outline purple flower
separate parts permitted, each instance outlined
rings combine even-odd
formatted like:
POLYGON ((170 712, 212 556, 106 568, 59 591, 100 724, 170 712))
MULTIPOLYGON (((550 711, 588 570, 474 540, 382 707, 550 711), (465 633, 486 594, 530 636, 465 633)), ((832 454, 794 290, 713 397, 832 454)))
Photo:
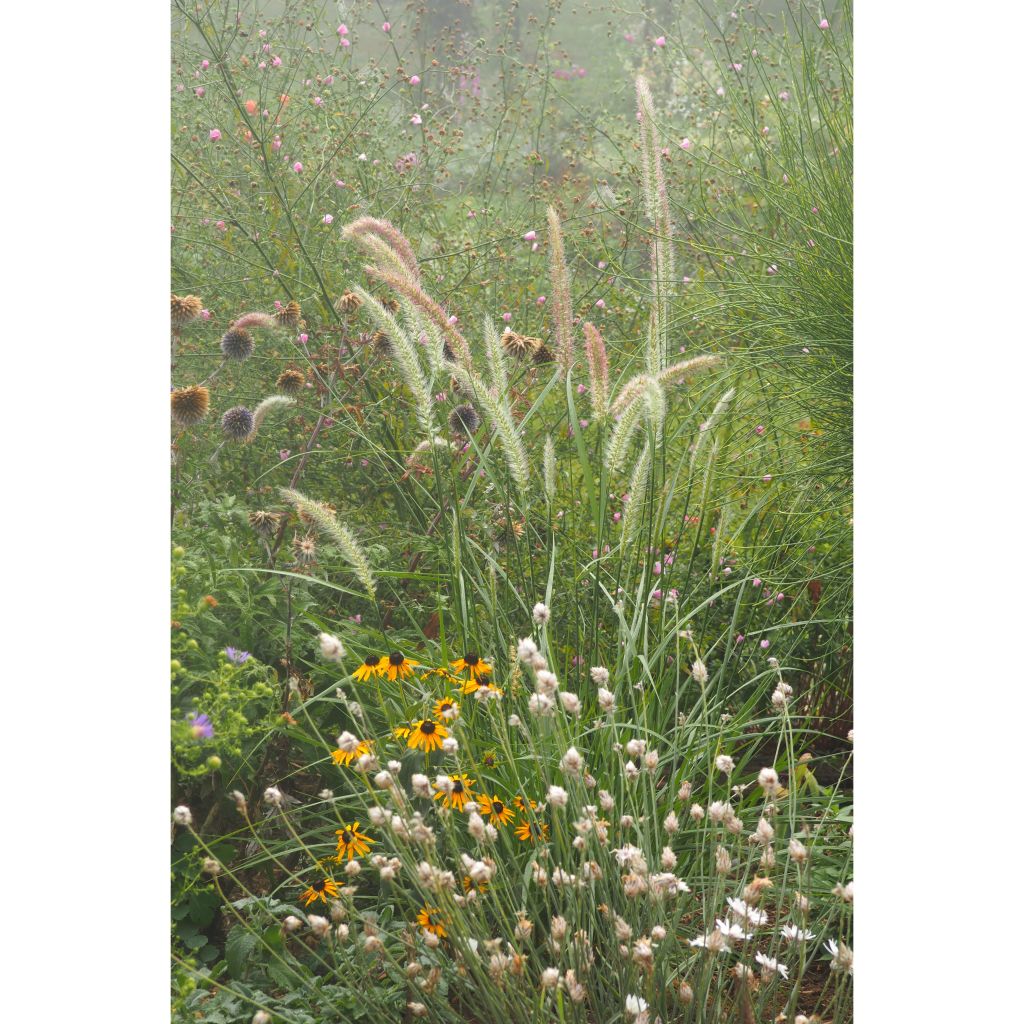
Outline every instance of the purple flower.
POLYGON ((243 665, 251 656, 249 652, 237 650, 230 646, 225 649, 225 654, 229 661, 237 665, 243 665))
POLYGON ((210 718, 205 714, 199 714, 191 713, 188 717, 193 737, 197 739, 201 739, 205 740, 212 739, 214 735, 214 730, 210 718))

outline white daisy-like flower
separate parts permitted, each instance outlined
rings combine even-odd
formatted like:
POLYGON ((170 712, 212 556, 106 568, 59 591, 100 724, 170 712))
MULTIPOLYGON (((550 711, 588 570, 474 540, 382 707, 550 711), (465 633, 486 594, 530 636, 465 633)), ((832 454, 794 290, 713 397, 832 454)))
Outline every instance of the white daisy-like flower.
POLYGON ((791 942, 798 941, 808 941, 815 938, 815 934, 809 931, 803 930, 796 926, 791 924, 787 924, 780 929, 780 933, 786 940, 791 942))
POLYGON ((645 999, 635 994, 631 994, 626 996, 624 1004, 625 1012, 630 1019, 635 1020, 647 1010, 648 1005, 645 999))
POLYGON ((719 931, 729 940, 744 941, 753 938, 753 933, 747 932, 739 922, 729 922, 722 920, 716 919, 716 925, 719 931))
POLYGON ((776 959, 758 951, 755 955, 755 960, 761 967, 763 975, 769 975, 775 973, 779 974, 784 980, 788 980, 789 967, 781 963, 776 959))
POLYGON ((829 939, 826 943, 827 950, 833 958, 831 969, 852 975, 854 963, 853 951, 841 941, 837 943, 835 939, 829 939))
POLYGON ((744 922, 753 927, 763 926, 768 920, 768 914, 764 911, 750 905, 740 898, 728 897, 727 902, 732 913, 740 922, 744 922))

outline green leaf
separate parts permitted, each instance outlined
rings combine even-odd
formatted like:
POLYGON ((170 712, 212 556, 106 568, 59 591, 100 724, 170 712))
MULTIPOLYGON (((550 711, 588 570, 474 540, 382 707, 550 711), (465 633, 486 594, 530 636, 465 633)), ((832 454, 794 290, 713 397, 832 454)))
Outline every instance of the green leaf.
POLYGON ((257 945, 259 940, 256 934, 240 926, 236 926, 229 932, 225 945, 225 958, 230 973, 233 978, 241 976, 246 962, 257 945))

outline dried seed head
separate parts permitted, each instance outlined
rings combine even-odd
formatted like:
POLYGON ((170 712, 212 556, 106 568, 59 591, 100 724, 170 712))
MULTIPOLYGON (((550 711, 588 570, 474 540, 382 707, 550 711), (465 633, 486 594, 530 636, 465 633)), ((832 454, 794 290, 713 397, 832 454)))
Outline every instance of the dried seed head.
POLYGON ((480 428, 481 419, 477 411, 472 405, 467 403, 458 406, 451 411, 448 420, 449 429, 454 433, 470 436, 480 428))
POLYGON ((171 293, 171 323, 173 328, 178 328, 194 320, 200 316, 203 307, 201 297, 190 295, 182 297, 171 293))
POLYGON ((359 309, 363 303, 361 297, 350 291, 346 291, 342 295, 335 303, 335 310, 341 314, 348 314, 353 313, 359 309))
POLYGON ((274 534, 280 525, 281 517, 280 513, 261 510, 257 510, 249 513, 248 520, 250 527, 261 537, 268 537, 274 534))
POLYGON ((300 370, 292 368, 288 368, 281 373, 277 379, 276 384, 276 388, 284 394, 293 396, 299 393, 304 387, 306 382, 304 374, 300 370))
POLYGON ((183 427, 190 427, 196 425, 206 417, 209 411, 210 401, 209 391, 205 386, 197 385, 174 390, 171 394, 171 414, 174 422, 183 427))
POLYGON ((292 300, 275 312, 275 319, 283 326, 290 328, 298 328, 301 321, 301 305, 296 301, 292 300))

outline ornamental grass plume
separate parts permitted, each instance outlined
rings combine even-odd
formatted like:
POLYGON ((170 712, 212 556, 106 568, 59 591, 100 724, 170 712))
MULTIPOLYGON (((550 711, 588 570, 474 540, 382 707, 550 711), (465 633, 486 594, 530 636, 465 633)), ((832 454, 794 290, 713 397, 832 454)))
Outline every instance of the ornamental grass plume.
POLYGON ((201 385, 196 385, 177 389, 171 392, 171 413, 173 421, 181 427, 189 427, 194 426, 203 420, 208 414, 210 406, 210 394, 208 389, 201 385))
POLYGON ((602 423, 608 417, 609 387, 607 352, 603 338, 598 329, 591 322, 584 322, 583 329, 585 338, 584 349, 588 364, 590 385, 589 391, 592 417, 595 423, 602 423))
POLYGON ((322 503, 309 498, 294 489, 280 488, 281 496, 313 523, 315 529, 334 543, 372 599, 377 591, 367 556, 353 533, 337 520, 336 516, 322 503))
POLYGON ((253 412, 253 425, 249 440, 255 436, 267 415, 274 410, 289 407, 295 405, 295 399, 285 395, 271 395, 261 401, 253 412))
POLYGON ((342 234, 365 246, 367 239, 377 240, 390 249, 394 256, 402 265, 412 281, 418 284, 420 280, 420 272, 417 260, 412 246, 401 232, 387 220, 366 216, 358 219, 345 226, 342 234))
POLYGON ((573 317, 568 272, 559 217, 554 206, 548 206, 547 217, 549 230, 550 264, 553 298, 553 311, 556 345, 555 356, 559 375, 563 377, 569 375, 574 359, 573 317))

